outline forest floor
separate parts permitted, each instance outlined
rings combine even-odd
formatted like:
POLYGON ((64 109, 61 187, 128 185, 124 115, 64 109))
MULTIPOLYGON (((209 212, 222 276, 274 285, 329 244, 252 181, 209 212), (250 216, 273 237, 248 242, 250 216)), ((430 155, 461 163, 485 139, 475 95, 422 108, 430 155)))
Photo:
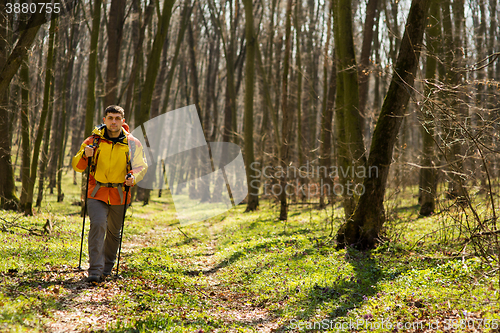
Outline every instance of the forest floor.
MULTIPOLYGON (((244 213, 245 206, 239 206, 224 214, 196 224, 180 225, 176 219, 172 201, 154 196, 149 205, 133 204, 127 215, 119 277, 111 277, 99 283, 92 284, 85 281, 86 271, 77 270, 82 219, 77 206, 55 202, 53 196, 47 195, 47 203, 32 217, 25 217, 17 213, 1 211, 0 230, 0 332, 233 332, 364 331, 438 332, 463 331, 471 332, 497 331, 500 324, 498 276, 486 274, 492 270, 469 249, 457 253, 465 236, 444 232, 448 217, 444 214, 422 219, 418 217, 418 208, 403 200, 388 211, 389 220, 384 228, 385 242, 375 250, 364 252, 348 249, 337 250, 334 235, 339 226, 342 211, 338 203, 321 211, 310 205, 292 205, 286 224, 276 219, 280 208, 272 201, 264 201, 257 212, 244 213), (54 224, 50 234, 40 233, 47 220, 54 224)), ((83 268, 87 268, 86 241, 84 247, 83 268)), ((76 201, 76 191, 68 199, 76 201)))

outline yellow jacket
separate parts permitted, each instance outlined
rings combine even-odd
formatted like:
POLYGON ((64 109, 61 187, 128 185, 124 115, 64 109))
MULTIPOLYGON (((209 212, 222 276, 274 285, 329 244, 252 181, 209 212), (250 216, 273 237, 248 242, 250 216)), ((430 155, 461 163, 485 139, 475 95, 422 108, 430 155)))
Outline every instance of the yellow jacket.
MULTIPOLYGON (((84 155, 84 147, 98 143, 98 147, 93 156, 87 197, 103 201, 109 204, 114 205, 124 204, 123 200, 120 200, 120 193, 117 187, 112 187, 100 186, 94 196, 91 195, 97 185, 96 181, 103 183, 123 184, 126 176, 129 172, 133 174, 135 178, 134 185, 144 177, 147 171, 147 163, 141 143, 129 133, 129 128, 127 124, 122 125, 122 133, 116 143, 105 136, 106 130, 105 125, 96 126, 91 135, 83 142, 79 151, 72 159, 72 166, 75 171, 82 172, 88 167, 88 159, 84 155)), ((129 193, 126 203, 130 203, 131 194, 129 193)))

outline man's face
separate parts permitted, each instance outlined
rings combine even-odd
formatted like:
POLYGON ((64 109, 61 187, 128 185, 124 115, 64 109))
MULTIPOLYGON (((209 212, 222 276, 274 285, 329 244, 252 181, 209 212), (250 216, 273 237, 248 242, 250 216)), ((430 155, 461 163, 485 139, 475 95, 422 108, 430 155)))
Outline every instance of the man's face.
POLYGON ((120 131, 122 126, 125 122, 125 121, 124 117, 123 119, 120 113, 108 113, 103 119, 104 123, 106 126, 108 131, 115 133, 120 131))

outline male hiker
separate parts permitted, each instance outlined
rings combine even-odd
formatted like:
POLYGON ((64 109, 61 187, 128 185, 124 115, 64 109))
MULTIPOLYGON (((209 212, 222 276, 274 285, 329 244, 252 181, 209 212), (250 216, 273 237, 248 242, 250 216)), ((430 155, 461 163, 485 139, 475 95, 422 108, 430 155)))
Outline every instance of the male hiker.
POLYGON ((123 108, 113 105, 106 108, 104 114, 103 123, 95 128, 90 136, 83 142, 79 151, 73 158, 72 163, 73 169, 78 172, 83 172, 87 167, 90 156, 91 158, 90 174, 87 195, 87 209, 90 220, 90 229, 88 237, 89 266, 87 282, 98 282, 101 278, 110 275, 114 265, 119 244, 125 201, 130 204, 130 194, 124 199, 124 186, 133 186, 144 177, 147 170, 147 165, 141 143, 129 133, 129 128, 125 121, 123 108))

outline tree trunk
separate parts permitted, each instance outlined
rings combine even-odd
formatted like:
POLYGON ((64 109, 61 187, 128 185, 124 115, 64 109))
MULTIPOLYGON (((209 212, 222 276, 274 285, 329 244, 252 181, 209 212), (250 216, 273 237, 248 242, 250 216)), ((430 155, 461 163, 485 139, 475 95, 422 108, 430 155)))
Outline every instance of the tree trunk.
POLYGON ((148 58, 145 81, 142 90, 141 95, 140 122, 135 125, 138 126, 147 121, 149 118, 153 92, 157 77, 163 44, 165 43, 172 13, 172 10, 175 0, 164 0, 163 7, 163 12, 159 20, 159 25, 157 33, 154 40, 152 48, 148 58))
MULTIPOLYGON (((189 48, 188 46, 189 54, 189 68, 191 87, 191 91, 193 99, 198 115, 200 122, 202 122, 203 111, 201 107, 200 97, 199 90, 199 85, 198 72, 196 58, 196 49, 194 37, 193 26, 193 22, 188 22, 188 40, 189 48)), ((208 128, 203 128, 204 133, 206 138, 208 128)))
POLYGON ((351 5, 351 0, 336 0, 336 9, 335 27, 336 31, 335 46, 337 53, 338 67, 337 103, 336 116, 337 126, 339 133, 337 137, 339 169, 344 172, 339 173, 341 183, 345 190, 343 191, 344 203, 344 210, 346 219, 350 218, 354 212, 356 197, 348 189, 354 189, 363 181, 356 173, 348 172, 354 170, 358 170, 359 167, 364 168, 366 164, 365 148, 363 139, 361 118, 358 108, 359 102, 357 73, 352 30, 351 5))
MULTIPOLYGON (((462 81, 464 75, 455 69, 461 67, 462 50, 461 35, 461 28, 464 24, 464 15, 463 17, 464 4, 464 0, 458 0, 453 3, 454 9, 456 28, 454 37, 449 0, 443 0, 441 3, 442 7, 443 35, 444 58, 446 67, 442 69, 441 77, 451 87, 458 87, 462 81)), ((449 163, 449 169, 451 181, 449 182, 448 197, 456 200, 461 203, 465 203, 466 199, 465 189, 462 183, 461 175, 463 172, 463 148, 461 143, 457 140, 459 133, 452 128, 455 127, 454 119, 446 119, 447 124, 443 129, 448 132, 447 136, 451 138, 451 148, 446 150, 447 159, 449 163)), ((467 106, 459 102, 462 96, 460 91, 454 91, 449 93, 444 93, 443 97, 450 106, 450 110, 454 110, 454 117, 458 118, 465 115, 467 106)))
MULTIPOLYGON (((196 56, 196 47, 193 29, 193 22, 189 22, 188 27, 189 60, 189 67, 191 86, 191 91, 196 108, 199 120, 202 124, 204 111, 201 107, 201 101, 199 91, 199 83, 196 56)), ((206 202, 210 201, 210 194, 209 183, 204 183, 202 178, 194 178, 198 184, 198 194, 200 198, 200 202, 206 202)), ((202 171, 205 175, 215 170, 199 170, 208 165, 205 163, 201 163, 203 166, 199 165, 201 161, 193 155, 192 166, 196 168, 198 171, 202 171)), ((207 125, 202 127, 205 139, 208 137, 208 129, 207 125)), ((211 156, 209 144, 207 147, 211 156)), ((195 150, 192 150, 192 154, 194 154, 195 150)))
POLYGON ((100 28, 102 0, 95 0, 94 5, 94 10, 92 22, 92 26, 90 48, 88 70, 87 93, 85 126, 84 137, 90 136, 94 126, 95 97, 95 93, 97 61, 97 50, 100 28))
POLYGON ((245 78, 245 93, 244 116, 244 141, 245 163, 247 174, 247 182, 249 189, 246 212, 254 211, 259 207, 258 187, 250 185, 252 180, 256 179, 254 168, 252 164, 254 161, 253 132, 253 111, 255 64, 255 46, 257 42, 257 38, 254 30, 253 7, 252 0, 243 0, 245 15, 245 30, 247 46, 246 51, 245 78))
POLYGON ((64 165, 64 161, 66 142, 68 135, 66 128, 67 122, 67 108, 70 103, 70 101, 67 96, 70 89, 68 89, 68 83, 71 87, 71 78, 73 77, 73 73, 75 57, 73 55, 73 50, 75 50, 78 44, 78 38, 80 30, 78 29, 78 25, 72 24, 69 35, 68 44, 69 49, 67 54, 68 60, 63 74, 64 76, 62 90, 62 120, 61 137, 64 139, 59 143, 60 147, 60 153, 58 157, 57 170, 57 202, 62 202, 64 199, 64 194, 62 190, 62 172, 64 165))
POLYGON ((26 215, 33 215, 32 208, 34 191, 34 187, 36 179, 39 159, 40 149, 44 133, 46 119, 49 109, 49 103, 51 86, 51 82, 54 58, 53 54, 54 48, 54 37, 57 24, 57 20, 52 20, 51 23, 49 33, 49 42, 47 54, 45 83, 42 112, 40 116, 39 124, 37 133, 33 148, 33 155, 30 174, 30 182, 27 197, 24 213, 26 215))
POLYGON ((175 70, 177 66, 178 58, 185 33, 193 7, 189 5, 189 2, 186 2, 184 7, 182 19, 179 24, 179 31, 175 47, 174 55, 170 63, 170 69, 167 76, 167 82, 165 90, 165 98, 161 113, 164 114, 167 110, 170 99, 170 92, 174 77, 175 70))
MULTIPOLYGON (((172 10, 175 0, 164 0, 163 7, 163 12, 159 20, 159 25, 158 30, 154 39, 151 51, 148 56, 147 66, 145 80, 142 88, 140 100, 140 110, 136 118, 136 127, 141 125, 149 119, 152 100, 155 85, 160 63, 162 49, 165 42, 172 13, 172 10)), ((149 203, 150 190, 145 191, 144 205, 149 203)), ((156 164, 150 165, 150 174, 154 176, 156 169, 156 164)))
MULTIPOLYGON (((282 97, 282 104, 281 102, 282 110, 282 146, 281 150, 280 163, 282 170, 286 170, 290 159, 290 139, 291 113, 288 107, 288 77, 290 64, 291 42, 291 20, 292 0, 287 0, 285 36, 285 52, 283 66, 282 97)), ((280 213, 279 220, 287 220, 288 215, 287 194, 287 172, 282 172, 283 175, 280 179, 280 204, 280 213)))
POLYGON ((333 199, 333 181, 329 174, 328 170, 332 164, 331 158, 332 144, 332 132, 333 130, 332 125, 337 85, 337 75, 335 61, 334 57, 332 66, 328 92, 327 97, 327 103, 325 112, 322 116, 321 127, 320 158, 320 182, 321 189, 320 196, 320 208, 325 208, 326 204, 324 201, 327 196, 331 202, 333 199))
POLYGON ((327 171, 331 164, 331 145, 332 125, 336 84, 336 74, 335 61, 332 62, 331 76, 330 83, 328 81, 328 59, 327 55, 330 47, 330 42, 333 8, 333 3, 330 1, 330 6, 327 31, 327 39, 324 52, 324 61, 323 65, 324 77, 323 105, 322 109, 320 126, 320 151, 319 155, 320 175, 320 199, 319 208, 323 210, 326 206, 325 198, 327 197, 331 200, 332 182, 327 171))
MULTIPOLYGON (((436 186, 436 172, 434 162, 435 157, 434 152, 434 121, 431 109, 424 109, 422 117, 422 125, 421 129, 423 145, 422 162, 422 168, 420 171, 420 196, 419 200, 420 208, 420 215, 424 216, 428 216, 434 213, 435 208, 436 186)), ((429 26, 427 33, 427 44, 430 45, 430 53, 427 57, 426 64, 426 78, 430 83, 434 83, 437 66, 436 54, 439 49, 440 25, 440 10, 438 0, 432 0, 429 15, 430 19, 429 26)), ((427 84, 424 96, 430 96, 431 90, 427 84)))
POLYGON ((300 15, 301 13, 299 10, 300 3, 298 0, 295 5, 294 22, 295 29, 296 35, 296 55, 297 77, 297 139, 297 143, 298 163, 300 168, 304 163, 303 141, 302 128, 302 81, 303 77, 302 72, 302 66, 301 43, 301 19, 300 15))
MULTIPOLYGON (((53 116, 52 115, 53 121, 49 126, 51 129, 51 137, 49 147, 49 152, 47 158, 48 167, 47 165, 46 177, 49 182, 48 187, 50 190, 50 194, 53 194, 53 190, 56 185, 56 178, 58 158, 61 154, 59 142, 64 142, 64 138, 61 129, 63 127, 62 120, 62 114, 63 108, 61 99, 52 97, 51 99, 53 116)), ((64 33, 61 28, 61 23, 59 23, 59 28, 55 39, 59 41, 58 45, 54 51, 55 63, 57 64, 53 73, 53 81, 52 96, 56 92, 61 91, 63 87, 64 65, 65 44, 63 38, 64 33)), ((68 26, 64 25, 65 29, 68 26)))
POLYGON ((106 94, 104 100, 105 107, 112 105, 117 103, 117 94, 120 53, 123 33, 124 19, 126 4, 126 0, 111 0, 111 3, 107 28, 108 39, 107 56, 107 64, 106 75, 105 90, 106 94))
MULTIPOLYGON (((0 89, 0 126, 6 132, 0 138, 0 208, 12 210, 17 209, 18 199, 15 192, 15 188, 14 173, 11 160, 11 143, 12 131, 9 130, 10 126, 10 119, 13 119, 13 116, 9 114, 10 112, 8 104, 9 98, 9 94, 8 90, 9 84, 7 83, 4 88, 0 89)), ((4 6, 5 2, 0 3, 0 9, 2 13, 0 16, 0 68, 4 69, 0 74, 0 80, 3 80, 4 71, 8 64, 7 56, 8 44, 8 24, 4 6)), ((7 80, 10 82, 15 73, 7 80)), ((22 56, 26 54, 25 52, 22 56)), ((18 67, 17 65, 16 72, 18 67)))
MULTIPOLYGON (((44 141, 40 163, 40 167, 38 189, 38 193, 36 203, 36 207, 41 207, 41 203, 43 198, 43 193, 45 180, 46 176, 47 178, 46 171, 49 158, 49 152, 50 140, 53 127, 52 124, 52 118, 54 111, 54 93, 55 79, 54 70, 50 70, 50 76, 49 81, 51 86, 49 96, 48 116, 47 121, 47 125, 45 129, 44 141)), ((57 59, 57 51, 56 47, 53 52, 54 52, 53 57, 55 63, 55 59, 57 59)), ((56 25, 56 31, 58 30, 56 25)), ((57 20, 53 20, 57 22, 57 20)))
POLYGON ((358 70, 359 86, 359 111, 362 116, 362 123, 363 133, 367 133, 366 128, 368 119, 366 110, 366 104, 368 96, 369 86, 369 76, 370 72, 369 67, 369 61, 372 47, 373 35, 373 28, 377 11, 379 0, 369 0, 366 6, 366 14, 363 33, 363 42, 358 70))
POLYGON ((369 166, 363 182, 364 192, 360 198, 353 216, 340 229, 337 235, 338 247, 353 246, 362 249, 366 249, 376 247, 380 231, 385 220, 385 215, 383 203, 392 156, 398 132, 410 97, 409 92, 414 83, 416 70, 418 66, 423 35, 426 25, 427 14, 430 2, 429 0, 413 0, 408 17, 405 31, 392 79, 380 113, 374 133, 367 165, 369 166), (379 174, 373 175, 369 174, 375 167, 379 174))
MULTIPOLYGON (((132 103, 133 96, 137 96, 137 91, 139 88, 136 84, 140 72, 140 68, 143 61, 143 47, 145 36, 145 30, 152 18, 154 9, 153 0, 151 0, 145 12, 144 21, 141 26, 140 18, 132 21, 132 36, 134 40, 137 40, 135 47, 134 57, 130 76, 127 85, 127 96, 125 106, 125 110, 129 111, 128 118, 132 119, 131 111, 133 110, 132 103)), ((133 0, 132 5, 132 9, 134 14, 140 17, 141 13, 139 0, 133 0)))
MULTIPOLYGON (((17 72, 24 58, 37 35, 39 29, 42 24, 46 22, 45 12, 37 12, 36 14, 32 15, 25 29, 18 40, 15 47, 5 62, 0 63, 1 68, 0 75, 0 92, 6 92, 12 79, 17 72)), ((2 9, 2 13, 4 13, 5 2, 2 2, 0 9, 2 9)), ((0 117, 0 119, 5 119, 4 117, 0 117)), ((6 48, 2 49, 6 51, 6 48)))
POLYGON ((22 85, 21 119, 22 147, 23 152, 22 157, 22 167, 21 171, 22 187, 19 211, 24 212, 27 199, 27 195, 29 190, 30 176, 30 155, 31 151, 30 146, 30 134, 29 111, 29 98, 30 84, 28 59, 28 55, 26 55, 25 60, 22 65, 20 74, 22 85))

